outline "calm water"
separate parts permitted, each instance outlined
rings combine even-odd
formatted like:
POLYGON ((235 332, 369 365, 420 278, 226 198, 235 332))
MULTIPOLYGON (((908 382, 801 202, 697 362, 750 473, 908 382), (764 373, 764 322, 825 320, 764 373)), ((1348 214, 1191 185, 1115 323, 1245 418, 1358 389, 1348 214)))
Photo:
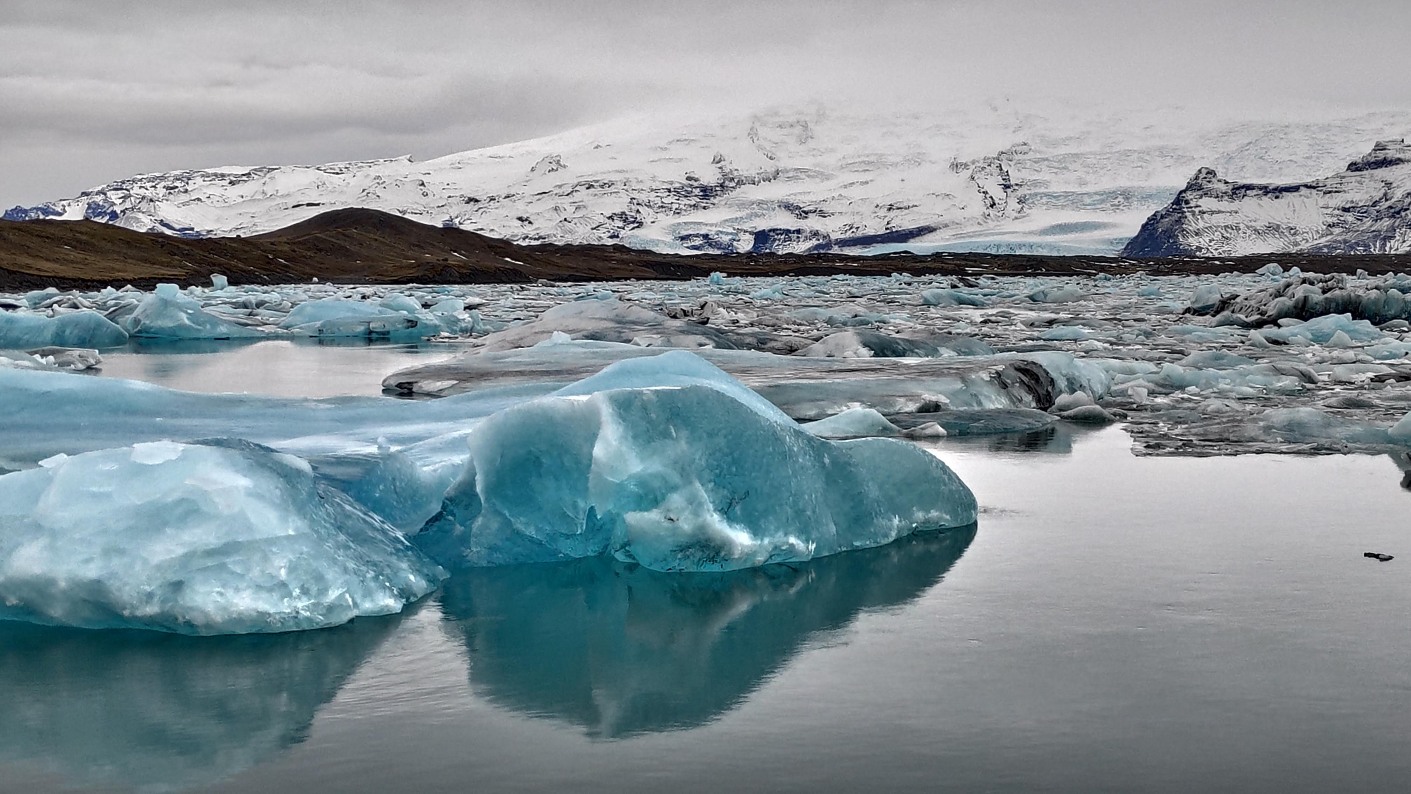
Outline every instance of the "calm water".
MULTIPOLYGON (((601 791, 1400 791, 1411 778, 1411 638, 1406 617, 1411 600, 1411 499, 1391 459, 1367 457, 1134 458, 1121 429, 936 447, 977 493, 985 510, 977 530, 931 536, 800 566, 720 577, 669 577, 599 562, 489 570, 460 578, 403 616, 295 635, 207 639, 14 627, 0 628, 0 790, 204 788, 219 791, 553 790, 601 791), (1366 560, 1364 550, 1397 554, 1390 564, 1366 560)), ((364 362, 373 385, 391 368, 369 359, 364 362)))

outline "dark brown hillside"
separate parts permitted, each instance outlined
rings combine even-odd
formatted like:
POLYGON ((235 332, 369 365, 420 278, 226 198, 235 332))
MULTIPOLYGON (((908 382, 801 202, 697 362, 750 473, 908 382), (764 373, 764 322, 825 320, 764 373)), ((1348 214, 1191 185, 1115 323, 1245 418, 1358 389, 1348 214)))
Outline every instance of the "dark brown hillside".
POLYGON ((696 278, 717 270, 732 275, 887 275, 894 273, 964 275, 1062 275, 1146 271, 1154 273, 1210 273, 1252 270, 1272 261, 1310 271, 1411 271, 1411 256, 1344 256, 1289 255, 1222 259, 1124 259, 1101 257, 1008 256, 977 254, 893 255, 864 257, 830 254, 665 255, 617 246, 565 245, 521 245, 458 229, 435 227, 372 209, 346 209, 329 212, 281 230, 250 237, 187 239, 133 231, 90 221, 0 221, 0 289, 85 288, 131 284, 145 288, 162 281, 204 285, 212 273, 221 273, 237 284, 303 282, 314 278, 341 283, 511 283, 544 279, 570 281, 696 278))

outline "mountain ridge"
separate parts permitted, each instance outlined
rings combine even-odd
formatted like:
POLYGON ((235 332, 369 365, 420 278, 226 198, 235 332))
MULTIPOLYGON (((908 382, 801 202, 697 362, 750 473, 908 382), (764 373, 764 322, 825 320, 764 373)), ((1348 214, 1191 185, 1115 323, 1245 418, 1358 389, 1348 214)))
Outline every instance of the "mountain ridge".
POLYGON ((257 236, 189 239, 149 232, 139 232, 92 221, 0 221, 0 290, 59 288, 88 289, 129 284, 147 289, 163 280, 188 285, 209 283, 211 273, 226 275, 232 283, 267 284, 307 282, 312 279, 342 283, 519 283, 539 280, 578 281, 702 278, 715 271, 739 276, 833 275, 886 276, 896 273, 951 275, 963 281, 982 275, 1093 275, 1101 273, 1217 273, 1233 270, 1252 271, 1273 261, 1311 271, 1347 271, 1398 272, 1411 270, 1411 255, 1354 258, 1321 256, 1251 257, 1240 259, 1124 259, 1088 256, 1028 256, 969 253, 903 254, 856 256, 832 253, 800 254, 663 254, 615 245, 523 245, 458 229, 429 226, 371 208, 334 210, 282 229, 257 236))
POLYGON ((450 226, 524 243, 615 244, 667 253, 881 253, 890 250, 1115 254, 1148 216, 1169 202, 1195 167, 1208 162, 1249 179, 1283 180, 1336 167, 1391 130, 1411 128, 1411 113, 1389 112, 1323 122, 1264 122, 1202 127, 1175 114, 1153 123, 1131 114, 1042 115, 1023 108, 980 109, 959 114, 846 115, 818 107, 689 120, 644 118, 587 127, 528 141, 462 152, 420 162, 405 157, 305 166, 231 167, 150 174, 121 179, 66 199, 6 211, 7 219, 82 218, 188 238, 267 233, 335 208, 372 207, 434 226, 450 226))
POLYGON ((1275 184, 1235 182, 1221 178, 1213 168, 1200 167, 1170 204, 1154 213, 1122 250, 1123 256, 1233 256, 1257 253, 1301 252, 1332 255, 1393 254, 1411 252, 1411 147, 1404 138, 1378 141, 1369 152, 1351 162, 1339 173, 1305 182, 1275 184))

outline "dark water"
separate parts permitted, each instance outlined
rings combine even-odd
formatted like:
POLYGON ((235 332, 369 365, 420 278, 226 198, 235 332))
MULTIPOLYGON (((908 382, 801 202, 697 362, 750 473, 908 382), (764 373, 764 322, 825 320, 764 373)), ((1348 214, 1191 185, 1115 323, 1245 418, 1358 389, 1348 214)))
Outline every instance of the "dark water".
POLYGON ((977 530, 930 536, 799 566, 712 577, 662 576, 598 561, 482 571, 458 579, 406 615, 297 635, 211 639, 7 627, 0 631, 0 791, 182 789, 225 791, 1057 791, 1379 792, 1404 790, 1411 777, 1411 567, 1411 500, 1391 459, 1367 457, 1134 458, 1120 429, 938 447, 976 491, 985 509, 977 530), (1388 564, 1362 558, 1364 550, 1398 555, 1388 564))

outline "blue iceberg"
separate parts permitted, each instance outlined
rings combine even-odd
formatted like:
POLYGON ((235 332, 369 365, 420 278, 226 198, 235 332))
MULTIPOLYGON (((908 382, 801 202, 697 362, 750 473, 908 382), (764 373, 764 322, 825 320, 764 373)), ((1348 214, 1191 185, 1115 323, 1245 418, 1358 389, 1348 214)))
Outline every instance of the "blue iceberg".
POLYGON ((916 446, 884 438, 833 442, 814 437, 778 410, 702 359, 680 351, 653 358, 622 361, 579 385, 488 417, 469 438, 470 460, 465 476, 446 494, 444 509, 414 541, 444 566, 457 567, 550 561, 604 555, 663 571, 722 571, 812 558, 885 544, 914 532, 967 526, 977 520, 975 496, 943 462, 916 446))
POLYGON ((122 346, 128 342, 128 332, 98 313, 88 309, 51 317, 40 315, 0 311, 0 349, 29 350, 46 347, 101 349, 122 346))
POLYGON ((241 441, 194 445, 160 441, 46 460, 39 468, 0 475, 0 618, 88 628, 145 628, 188 634, 262 633, 333 627, 359 616, 392 614, 437 588, 445 573, 422 556, 399 532, 334 489, 320 483, 304 460, 241 441))
POLYGON ((280 324, 281 328, 303 335, 318 337, 359 338, 402 340, 427 338, 443 332, 441 324, 428 316, 420 316, 420 305, 403 296, 398 296, 402 300, 384 300, 382 305, 339 299, 324 299, 309 301, 296 306, 280 324))
POLYGON ((124 327, 131 337, 165 339, 231 339, 264 337, 267 333, 225 320, 204 310, 199 302, 182 294, 176 284, 159 284, 154 292, 146 297, 124 321, 124 327))
POLYGON ((723 571, 809 559, 889 543, 911 533, 972 525, 978 512, 973 494, 938 458, 908 443, 878 438, 836 442, 816 437, 760 395, 693 353, 627 359, 552 393, 527 384, 433 401, 408 402, 387 398, 301 400, 182 393, 138 383, 45 372, 0 370, 11 421, 0 427, 0 467, 20 469, 0 476, 0 618, 90 628, 129 627, 193 634, 278 632, 338 625, 359 616, 393 613, 439 586, 444 569, 605 556, 658 571, 723 571), (245 439, 208 440, 238 429, 245 439))

